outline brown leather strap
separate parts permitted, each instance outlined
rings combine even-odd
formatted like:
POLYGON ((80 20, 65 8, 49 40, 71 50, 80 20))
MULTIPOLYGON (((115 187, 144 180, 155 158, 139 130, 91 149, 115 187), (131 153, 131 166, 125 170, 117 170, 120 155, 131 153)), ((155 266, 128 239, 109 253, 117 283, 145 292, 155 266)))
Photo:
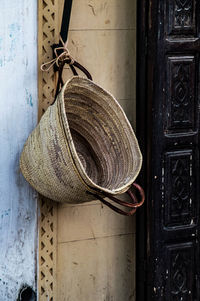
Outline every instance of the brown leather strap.
POLYGON ((91 194, 101 201, 104 204, 109 207, 116 212, 123 215, 129 216, 133 215, 136 211, 137 208, 141 206, 144 202, 145 198, 145 194, 144 191, 141 186, 136 183, 133 183, 131 188, 126 192, 130 197, 132 202, 128 202, 118 199, 112 195, 109 194, 104 192, 102 194, 102 192, 100 193, 111 200, 116 203, 127 208, 131 208, 133 209, 127 212, 115 206, 104 199, 103 198, 103 197, 96 193, 87 192, 90 194, 91 194), (132 188, 135 188, 139 193, 140 197, 140 201, 138 202, 135 192, 132 191, 132 188))
POLYGON ((91 75, 86 68, 81 65, 81 64, 76 61, 74 61, 72 65, 73 66, 77 68, 83 72, 87 77, 88 79, 92 80, 92 76, 91 75))
POLYGON ((96 195, 96 198, 100 200, 103 204, 110 208, 114 211, 122 215, 128 216, 132 216, 136 211, 136 208, 134 208, 127 212, 113 205, 104 199, 100 196, 94 194, 95 197, 96 195))

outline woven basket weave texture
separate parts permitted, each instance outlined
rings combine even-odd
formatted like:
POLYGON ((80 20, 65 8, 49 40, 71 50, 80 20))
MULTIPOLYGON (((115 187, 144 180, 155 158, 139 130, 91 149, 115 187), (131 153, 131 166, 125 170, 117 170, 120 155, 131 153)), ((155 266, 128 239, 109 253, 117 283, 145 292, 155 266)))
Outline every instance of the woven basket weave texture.
POLYGON ((104 191, 113 195, 120 194, 127 191, 136 178, 141 168, 142 158, 136 137, 128 120, 123 110, 113 96, 92 81, 79 77, 72 77, 63 87, 57 98, 55 103, 46 110, 38 125, 30 135, 24 147, 20 160, 20 167, 23 174, 26 179, 38 192, 47 197, 58 202, 79 203, 93 200, 94 197, 88 194, 87 191, 104 191))

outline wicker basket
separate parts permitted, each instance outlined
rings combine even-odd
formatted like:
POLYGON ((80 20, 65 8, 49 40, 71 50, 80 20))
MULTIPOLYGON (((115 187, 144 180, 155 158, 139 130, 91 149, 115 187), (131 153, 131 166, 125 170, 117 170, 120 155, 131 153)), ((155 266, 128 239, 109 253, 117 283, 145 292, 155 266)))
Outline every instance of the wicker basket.
POLYGON ((51 199, 59 202, 76 203, 80 203, 93 200, 96 193, 103 195, 104 193, 113 196, 127 191, 136 178, 141 168, 142 158, 136 137, 128 120, 120 106, 113 96, 92 81, 87 79, 76 76, 69 80, 63 87, 57 98, 55 103, 47 109, 38 125, 31 134, 25 144, 20 160, 20 167, 23 174, 27 181, 41 194, 51 199))

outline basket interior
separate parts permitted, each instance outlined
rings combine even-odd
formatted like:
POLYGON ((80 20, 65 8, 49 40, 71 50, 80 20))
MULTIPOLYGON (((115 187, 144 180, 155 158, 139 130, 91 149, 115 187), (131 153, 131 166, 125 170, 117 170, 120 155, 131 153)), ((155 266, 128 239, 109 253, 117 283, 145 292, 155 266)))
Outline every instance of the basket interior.
POLYGON ((89 91, 83 87, 79 87, 75 89, 72 88, 65 91, 65 109, 71 133, 76 150, 85 171, 90 179, 99 186, 112 190, 119 188, 129 182, 134 173, 137 164, 134 161, 134 154, 137 161, 139 160, 134 153, 135 149, 129 126, 125 127, 126 123, 121 124, 122 115, 117 112, 116 108, 113 108, 110 102, 111 95, 100 95, 94 91, 89 91))

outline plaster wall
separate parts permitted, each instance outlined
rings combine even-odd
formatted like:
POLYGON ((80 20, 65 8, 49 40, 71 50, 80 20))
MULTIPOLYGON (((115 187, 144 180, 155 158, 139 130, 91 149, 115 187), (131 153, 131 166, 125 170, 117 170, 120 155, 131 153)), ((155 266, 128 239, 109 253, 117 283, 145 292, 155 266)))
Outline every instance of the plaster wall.
POLYGON ((0 92, 0 301, 12 301, 16 300, 20 288, 23 284, 27 284, 35 289, 36 263, 36 235, 37 231, 36 222, 37 201, 36 194, 24 179, 19 170, 19 159, 22 148, 29 134, 36 124, 37 120, 37 13, 37 1, 31 0, 1 0, 0 35, 0 81, 1 85, 0 92))
MULTIPOLYGON (((65 204, 58 206, 57 259, 57 300, 106 301, 135 300, 135 217, 128 218, 118 215, 96 201, 82 205, 70 206, 65 204)), ((123 1, 119 0, 73 0, 68 46, 72 56, 90 71, 94 81, 109 91, 117 98, 124 108, 129 119, 135 128, 135 91, 136 61, 136 1, 128 0, 123 1)), ((70 71, 66 69, 65 74, 66 80, 72 76, 70 71)))

